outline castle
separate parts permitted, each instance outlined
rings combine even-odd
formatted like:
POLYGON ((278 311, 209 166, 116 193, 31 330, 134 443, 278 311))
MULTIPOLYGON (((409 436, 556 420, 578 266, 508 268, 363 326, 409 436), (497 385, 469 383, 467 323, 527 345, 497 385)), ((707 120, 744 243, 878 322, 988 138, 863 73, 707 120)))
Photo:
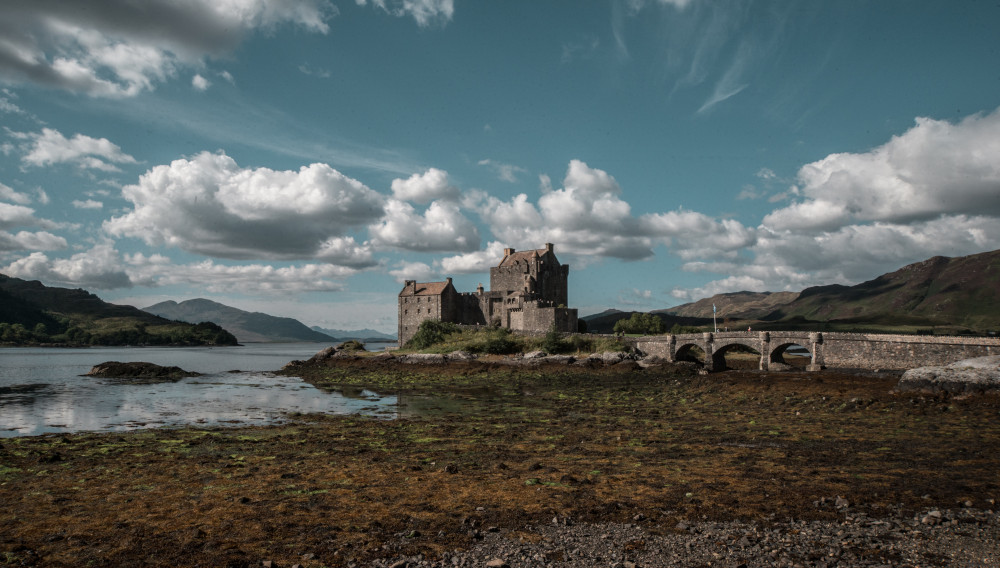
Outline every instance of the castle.
POLYGON ((548 242, 543 249, 517 252, 512 248, 505 249, 503 258, 497 266, 490 269, 490 291, 485 291, 480 283, 475 293, 459 293, 453 285, 451 277, 442 282, 419 283, 408 279, 398 297, 398 339, 401 346, 413 337, 422 321, 432 319, 464 325, 488 325, 521 331, 546 332, 554 328, 558 331, 576 332, 578 327, 577 309, 566 308, 569 266, 560 264, 554 253, 554 246, 548 242))

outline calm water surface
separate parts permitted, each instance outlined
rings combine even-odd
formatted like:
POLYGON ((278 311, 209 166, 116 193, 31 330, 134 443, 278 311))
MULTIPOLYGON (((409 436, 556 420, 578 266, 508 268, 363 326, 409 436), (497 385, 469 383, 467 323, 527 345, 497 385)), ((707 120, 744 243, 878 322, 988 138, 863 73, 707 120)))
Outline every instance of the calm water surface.
POLYGON ((250 344, 238 347, 200 348, 6 348, 0 349, 0 437, 26 436, 53 432, 114 431, 163 426, 232 424, 241 425, 276 423, 290 412, 359 413, 393 418, 398 410, 396 396, 382 396, 366 390, 338 394, 321 391, 295 377, 276 376, 272 373, 293 359, 307 359, 326 345, 315 343, 292 344, 250 344), (203 376, 184 379, 176 383, 146 384, 124 384, 119 381, 79 376, 104 361, 136 362, 143 361, 203 373, 203 376))

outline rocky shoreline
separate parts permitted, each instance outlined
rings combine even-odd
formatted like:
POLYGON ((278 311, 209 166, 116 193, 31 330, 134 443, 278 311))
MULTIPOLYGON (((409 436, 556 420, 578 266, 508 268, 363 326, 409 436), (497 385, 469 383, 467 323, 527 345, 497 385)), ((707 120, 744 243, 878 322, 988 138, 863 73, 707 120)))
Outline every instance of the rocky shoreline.
MULTIPOLYGON (((901 377, 895 392, 930 394, 945 393, 959 395, 981 394, 987 392, 1000 392, 1000 356, 989 356, 959 361, 950 365, 914 368, 904 372, 888 371, 840 370, 861 375, 901 377)), ((591 368, 625 365, 643 368, 667 365, 678 368, 686 368, 704 373, 699 364, 692 362, 668 362, 659 356, 645 356, 637 353, 607 352, 578 355, 549 354, 543 351, 531 352, 486 359, 489 363, 519 367, 536 367, 541 365, 572 366, 591 368)), ((408 353, 398 354, 390 352, 363 355, 357 350, 338 345, 325 348, 306 361, 291 361, 281 370, 286 372, 301 368, 334 365, 339 361, 367 359, 374 363, 412 365, 443 365, 451 363, 468 363, 485 359, 466 351, 456 351, 449 353, 408 353)), ((790 365, 774 363, 770 372, 792 372, 798 370, 790 365)))
POLYGON ((399 364, 400 354, 335 355, 333 348, 310 364, 299 362, 293 374, 322 389, 391 391, 417 411, 394 419, 317 414, 295 415, 287 423, 264 427, 151 429, 127 433, 87 433, 17 438, 0 443, 0 555, 9 565, 218 566, 430 568, 463 567, 829 567, 833 566, 996 567, 1000 538, 998 463, 1000 399, 994 393, 967 397, 892 392, 899 376, 862 376, 829 370, 820 373, 737 371, 701 375, 689 366, 651 365, 623 357, 616 364, 541 364, 547 357, 507 359, 488 357, 439 365, 399 364))
POLYGON ((378 568, 425 568, 474 567, 546 568, 550 567, 679 568, 692 566, 817 568, 911 566, 948 566, 954 568, 985 568, 1000 565, 1000 514, 992 510, 965 508, 953 510, 929 509, 913 517, 900 514, 873 518, 849 506, 844 499, 835 498, 816 506, 831 506, 841 502, 842 516, 839 521, 795 520, 765 524, 740 522, 678 522, 670 531, 650 530, 641 518, 632 523, 575 524, 566 519, 554 518, 550 524, 526 527, 520 532, 484 532, 469 550, 453 550, 432 561, 421 556, 385 558, 366 565, 378 568))

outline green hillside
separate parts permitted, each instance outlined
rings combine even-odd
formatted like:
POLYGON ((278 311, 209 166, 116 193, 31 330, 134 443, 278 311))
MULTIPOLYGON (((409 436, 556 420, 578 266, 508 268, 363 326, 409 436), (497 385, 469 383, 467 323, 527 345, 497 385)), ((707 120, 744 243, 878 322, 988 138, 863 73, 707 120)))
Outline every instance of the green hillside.
POLYGON ((717 318, 748 319, 756 319, 771 313, 777 306, 781 306, 794 301, 800 293, 794 292, 754 292, 742 291, 740 292, 724 293, 664 310, 657 310, 653 312, 676 316, 699 318, 712 318, 714 305, 717 318))
MULTIPOLYGON (((758 330, 811 330, 954 334, 1000 332, 1000 250, 962 257, 934 257, 854 286, 830 285, 809 288, 800 292, 740 292, 720 294, 694 302, 651 312, 663 319, 667 330, 675 324, 682 326, 712 326, 713 304, 717 309, 717 322, 720 328, 730 324, 743 328, 750 326, 758 330)), ((618 320, 628 318, 632 313, 610 310, 585 318, 591 330, 608 333, 618 320)))
POLYGON ((193 324, 173 321, 150 314, 133 307, 111 304, 84 290, 48 287, 36 281, 27 281, 0 274, 0 343, 8 345, 47 344, 76 345, 237 345, 236 337, 214 323, 193 324))
POLYGON ((819 321, 842 325, 896 326, 922 328, 944 327, 956 330, 987 331, 1000 329, 1000 250, 975 255, 954 258, 936 257, 910 265, 867 282, 850 287, 834 285, 806 289, 792 302, 778 308, 764 319, 774 322, 790 322, 796 320, 819 321))

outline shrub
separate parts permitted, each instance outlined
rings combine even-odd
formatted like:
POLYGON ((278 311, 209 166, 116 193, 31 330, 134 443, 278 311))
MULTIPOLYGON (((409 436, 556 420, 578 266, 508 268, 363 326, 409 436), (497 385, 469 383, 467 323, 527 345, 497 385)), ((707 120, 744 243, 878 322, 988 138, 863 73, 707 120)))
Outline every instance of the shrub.
POLYGON ((478 353, 482 353, 500 355, 516 353, 522 350, 522 345, 520 341, 512 335, 510 331, 504 328, 494 329, 484 332, 485 338, 483 342, 474 345, 470 345, 470 351, 478 353))
POLYGON ((664 332, 663 321, 655 315, 647 313, 634 312, 629 318, 618 320, 615 324, 613 329, 616 333, 639 334, 649 335, 650 334, 661 334, 664 332))
POLYGON ((564 340, 561 333, 556 330, 554 326, 545 335, 542 342, 542 348, 547 352, 551 354, 563 353, 570 350, 571 348, 570 344, 564 340))
POLYGON ((576 335, 572 335, 565 340, 571 351, 580 352, 593 352, 593 348, 594 342, 592 338, 577 334, 576 335))
POLYGON ((444 341, 445 337, 451 334, 459 332, 460 328, 456 324, 448 322, 443 322, 439 320, 424 320, 420 325, 417 331, 411 339, 406 343, 406 347, 417 349, 425 349, 437 343, 444 341))
POLYGON ((341 343, 338 347, 340 350, 347 351, 366 351, 364 344, 357 340, 352 339, 341 343))

